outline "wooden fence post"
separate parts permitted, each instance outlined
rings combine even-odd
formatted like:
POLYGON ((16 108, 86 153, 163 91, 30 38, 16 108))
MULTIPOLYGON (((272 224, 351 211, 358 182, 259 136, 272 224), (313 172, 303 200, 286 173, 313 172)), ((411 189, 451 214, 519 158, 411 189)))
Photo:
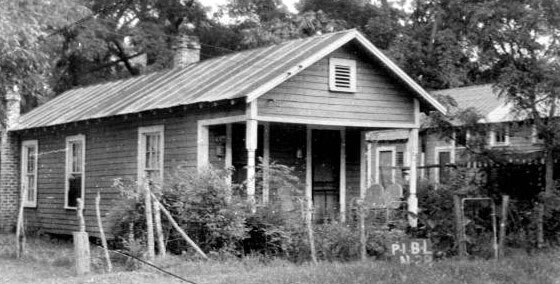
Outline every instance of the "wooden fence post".
POLYGON ((505 248, 504 246, 506 235, 506 231, 507 219, 509 200, 509 196, 507 195, 503 195, 502 198, 502 206, 500 222, 500 235, 498 248, 499 254, 499 258, 503 258, 505 254, 504 253, 505 248))
POLYGON ((145 192, 144 201, 146 222, 147 238, 148 260, 152 262, 155 258, 154 235, 153 218, 151 198, 151 193, 149 188, 148 181, 144 181, 143 187, 145 192))
POLYGON ((158 248, 158 252, 161 257, 165 257, 166 255, 166 248, 164 240, 162 225, 161 220, 161 215, 160 204, 158 201, 154 201, 156 202, 153 202, 154 216, 155 225, 157 240, 158 248))
POLYGON ((84 203, 82 199, 78 197, 77 201, 78 203, 77 214, 79 222, 79 232, 73 232, 73 236, 75 257, 75 266, 77 275, 81 276, 86 274, 90 272, 90 257, 89 238, 87 233, 85 230, 85 221, 83 215, 83 211, 84 203))
POLYGON ((359 226, 360 238, 361 261, 366 261, 367 259, 367 242, 365 224, 365 219, 366 211, 365 204, 363 199, 360 199, 358 202, 359 226))
POLYGON ((312 215, 313 208, 311 200, 306 198, 306 204, 307 206, 305 208, 307 213, 304 219, 305 220, 308 234, 308 238, 310 247, 311 258, 313 263, 316 264, 318 263, 316 252, 314 236, 312 215))
POLYGON ((97 218, 98 228, 100 236, 104 250, 104 255, 106 262, 107 268, 107 272, 112 272, 112 265, 109 254, 108 246, 102 222, 100 208, 100 203, 101 195, 100 197, 100 192, 98 189, 97 194, 95 201, 96 215, 97 218))
POLYGON ((16 257, 19 258, 23 256, 25 249, 25 241, 24 214, 24 204, 25 198, 27 194, 27 190, 26 187, 23 187, 20 200, 19 209, 16 227, 16 245, 17 243, 16 252, 16 257))
POLYGON ((151 193, 152 197, 154 198, 154 202, 155 202, 159 203, 160 210, 164 213, 169 220, 171 224, 187 242, 190 245, 194 248, 196 252, 200 254, 203 258, 208 259, 207 255, 203 252, 200 248, 184 231, 177 223, 172 216, 165 207, 161 205, 158 200, 156 196, 151 193))
POLYGON ((461 198, 457 195, 453 196, 454 201, 454 205, 456 221, 456 236, 458 252, 459 257, 463 257, 466 256, 466 244, 464 238, 465 237, 464 232, 463 211, 461 202, 461 198))

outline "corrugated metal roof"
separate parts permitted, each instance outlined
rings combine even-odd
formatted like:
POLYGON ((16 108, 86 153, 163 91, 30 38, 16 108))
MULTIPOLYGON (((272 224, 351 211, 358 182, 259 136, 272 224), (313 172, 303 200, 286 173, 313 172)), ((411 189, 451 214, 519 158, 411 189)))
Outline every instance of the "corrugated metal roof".
MULTIPOLYGON (((294 75, 312 63, 308 58, 321 59, 316 57, 341 46, 354 39, 363 42, 361 35, 355 29, 307 38, 289 41, 268 47, 245 51, 202 61, 182 69, 174 69, 147 74, 127 79, 69 90, 26 114, 21 117, 19 125, 14 130, 28 129, 112 116, 136 113, 149 110, 160 109, 203 102, 209 102, 244 97, 249 95, 257 96, 266 91, 262 86, 273 86, 294 75)), ((384 63, 398 76, 406 80, 411 78, 401 74, 402 70, 397 67, 392 67, 385 56, 378 58, 384 63)), ((432 98, 424 91, 417 94, 440 110, 439 103, 431 103, 432 98)))
POLYGON ((521 113, 516 111, 512 104, 507 102, 494 91, 492 84, 486 84, 480 85, 448 89, 435 91, 431 94, 443 95, 447 95, 453 98, 457 103, 458 107, 462 109, 473 108, 482 116, 480 122, 489 123, 494 123, 521 120, 526 117, 521 113))

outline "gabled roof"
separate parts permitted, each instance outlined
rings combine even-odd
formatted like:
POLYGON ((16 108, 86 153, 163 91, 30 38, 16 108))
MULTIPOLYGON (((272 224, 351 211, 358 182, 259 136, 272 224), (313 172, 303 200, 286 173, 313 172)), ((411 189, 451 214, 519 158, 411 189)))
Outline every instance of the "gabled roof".
POLYGON ((204 102, 211 102, 245 97, 249 103, 350 41, 354 41, 361 45, 371 56, 384 66, 425 104, 432 109, 445 112, 445 108, 367 40, 355 29, 302 39, 288 41, 272 46, 235 53, 202 61, 182 69, 174 69, 147 74, 127 79, 69 90, 26 114, 21 117, 19 125, 15 130, 49 126, 105 117, 143 112, 149 110, 161 109, 204 102))
POLYGON ((499 97, 497 93, 494 90, 492 84, 486 84, 482 85, 479 85, 464 87, 441 90, 430 92, 435 95, 444 95, 449 96, 455 100, 460 109, 474 108, 482 117, 481 122, 490 123, 496 123, 516 120, 514 110, 511 104, 506 102, 504 98, 499 97))

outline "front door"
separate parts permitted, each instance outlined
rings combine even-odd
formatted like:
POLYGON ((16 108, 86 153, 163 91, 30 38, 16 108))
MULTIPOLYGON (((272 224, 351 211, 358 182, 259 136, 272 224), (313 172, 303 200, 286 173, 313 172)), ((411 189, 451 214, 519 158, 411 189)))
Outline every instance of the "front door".
POLYGON ((340 162, 340 131, 336 130, 312 130, 312 195, 315 212, 315 220, 319 222, 326 220, 335 220, 339 202, 340 162))
POLYGON ((394 172, 395 174, 394 165, 395 158, 394 155, 395 154, 393 150, 380 150, 378 152, 379 166, 377 170, 379 171, 379 178, 378 183, 382 185, 385 189, 389 185, 394 183, 394 172))

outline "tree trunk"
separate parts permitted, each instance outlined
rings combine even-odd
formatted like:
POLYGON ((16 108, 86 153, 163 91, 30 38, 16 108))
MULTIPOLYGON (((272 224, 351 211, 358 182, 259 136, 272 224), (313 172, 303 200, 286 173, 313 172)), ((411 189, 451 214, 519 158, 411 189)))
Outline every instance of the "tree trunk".
POLYGON ((432 25, 432 31, 431 29, 430 39, 428 43, 428 52, 430 56, 433 54, 434 45, 435 43, 438 30, 439 20, 440 22, 440 16, 439 12, 436 11, 434 17, 432 25))

